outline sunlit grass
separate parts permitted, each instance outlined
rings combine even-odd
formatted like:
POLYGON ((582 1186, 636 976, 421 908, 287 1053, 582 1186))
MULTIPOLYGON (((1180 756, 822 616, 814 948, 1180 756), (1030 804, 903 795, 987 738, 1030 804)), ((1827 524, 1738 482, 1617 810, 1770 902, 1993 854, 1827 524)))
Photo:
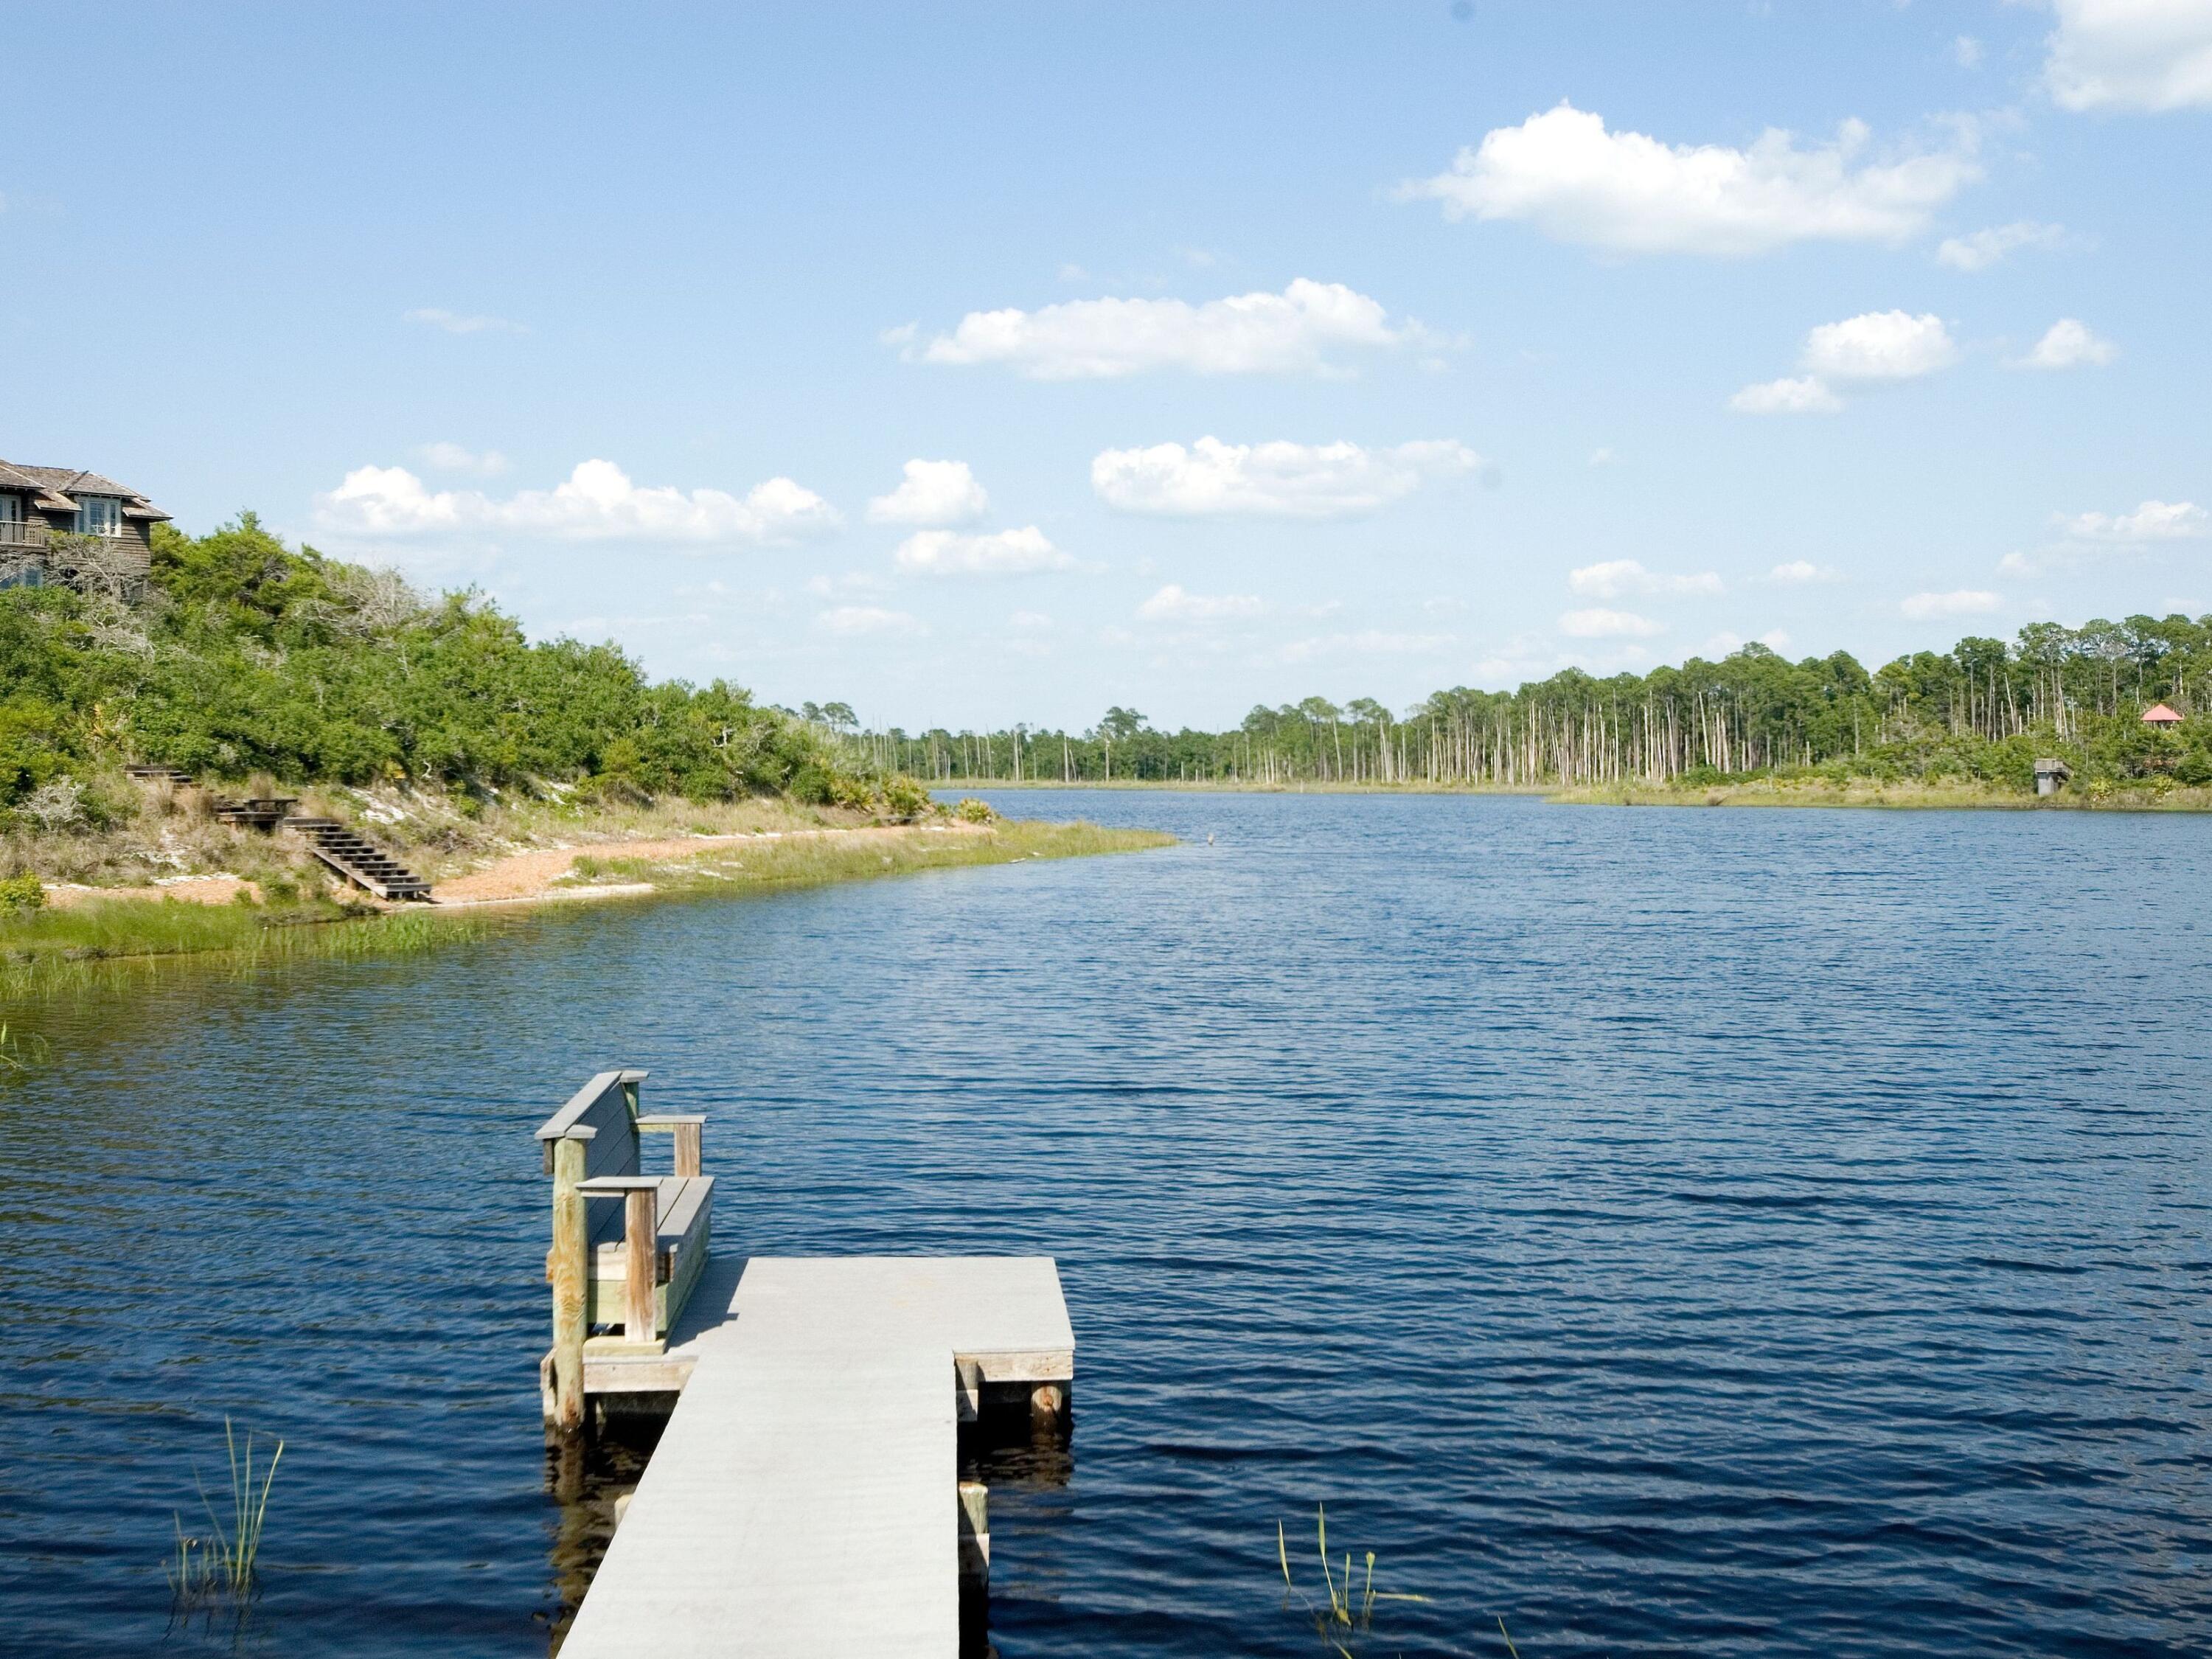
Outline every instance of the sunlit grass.
POLYGON ((216 957, 245 966, 325 957, 355 957, 410 952, 481 934, 491 925, 483 917, 413 909, 390 913, 331 907, 276 912, 252 906, 98 899, 63 908, 44 908, 0 918, 0 996, 23 997, 48 988, 82 982, 127 964, 188 957, 216 957))
POLYGON ((229 1419, 225 1417, 229 1524, 218 1513, 195 1468, 194 1480, 210 1530, 205 1538, 184 1534, 180 1513, 173 1516, 177 1547, 166 1572, 174 1599, 185 1607, 195 1606, 220 1596, 241 1601, 254 1591, 270 1492, 285 1444, 280 1438, 262 1471, 257 1493, 253 1434, 247 1431, 241 1447, 229 1419))
MULTIPOLYGON (((174 900, 94 899, 65 908, 0 912, 0 999, 21 1000, 45 991, 82 987, 166 962, 202 957, 240 973, 283 963, 323 958, 356 959, 416 952, 474 940, 514 921, 512 912, 417 906, 389 912, 319 903, 281 909, 245 904, 204 905, 174 900)), ((932 869, 1129 852, 1170 844, 1175 838, 1155 831, 1104 828, 1092 823, 1002 820, 989 826, 924 827, 902 831, 793 835, 663 860, 578 858, 574 884, 644 884, 672 896, 781 890, 932 869)), ((0 1074, 20 1069, 33 1056, 20 1047, 0 1047, 0 1074)))
POLYGON ((1750 778, 1704 785, 1626 782, 1556 790, 1549 797, 1559 804, 1642 806, 1790 806, 1911 809, 2198 811, 2212 810, 2212 789, 2176 787, 2070 787, 2057 796, 2046 798, 1964 778, 1929 781, 1856 777, 1841 781, 1814 776, 1750 778))
POLYGON ((1085 822, 1060 823, 1022 820, 1000 822, 987 828, 926 828, 890 835, 862 834, 763 840, 752 845, 714 847, 679 859, 579 859, 574 873, 588 881, 623 884, 646 884, 668 892, 799 888, 933 869, 1131 852, 1171 844, 1175 837, 1151 830, 1111 829, 1085 822))

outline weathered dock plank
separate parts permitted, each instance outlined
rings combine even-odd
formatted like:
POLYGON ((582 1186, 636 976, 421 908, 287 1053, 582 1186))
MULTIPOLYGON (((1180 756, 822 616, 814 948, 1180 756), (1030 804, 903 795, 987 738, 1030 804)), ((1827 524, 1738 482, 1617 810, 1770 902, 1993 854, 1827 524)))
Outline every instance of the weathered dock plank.
POLYGON ((688 1656, 957 1656, 961 1502, 956 1479, 959 1381, 1066 1383, 1073 1375, 1073 1338, 1054 1263, 1048 1258, 755 1258, 747 1263, 718 1321, 703 1314, 726 1279, 711 1263, 692 1302, 702 1313, 662 1356, 605 1364, 650 1369, 663 1386, 688 1359, 679 1401, 566 1641, 565 1659, 689 1659, 688 1656))

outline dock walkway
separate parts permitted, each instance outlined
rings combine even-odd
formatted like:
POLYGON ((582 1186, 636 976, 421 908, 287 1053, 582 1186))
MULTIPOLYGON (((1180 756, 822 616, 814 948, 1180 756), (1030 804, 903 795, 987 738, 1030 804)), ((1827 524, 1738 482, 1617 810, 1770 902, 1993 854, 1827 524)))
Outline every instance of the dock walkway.
POLYGON ((725 1263, 710 1262, 665 1353, 586 1359, 586 1393, 682 1391, 678 1401, 562 1647, 564 1659, 691 1659, 692 1655, 819 1656, 825 1659, 953 1659, 958 1652, 962 1496, 957 1484, 957 1425, 994 1391, 1021 1390, 1062 1405, 1073 1370, 1073 1339, 1054 1261, 1045 1257, 753 1258, 732 1288, 725 1263))

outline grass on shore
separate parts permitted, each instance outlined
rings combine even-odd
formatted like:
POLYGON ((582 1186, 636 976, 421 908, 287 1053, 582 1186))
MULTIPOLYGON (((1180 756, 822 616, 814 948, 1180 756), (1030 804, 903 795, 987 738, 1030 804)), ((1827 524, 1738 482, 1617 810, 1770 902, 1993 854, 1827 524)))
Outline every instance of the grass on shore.
POLYGON ((1822 778, 1759 779, 1709 785, 1616 784, 1557 791, 1549 798, 1560 804, 1661 806, 1832 807, 1951 810, 2197 811, 2212 811, 2212 789, 2172 786, 2132 789, 2103 787, 2070 787, 2048 799, 1966 780, 1932 781, 1852 779, 1842 783, 1822 778))
POLYGON ((792 837, 747 846, 712 848, 679 859, 658 860, 578 858, 572 872, 575 885, 650 883, 658 891, 692 893, 757 889, 783 890, 931 869, 1123 853, 1171 844, 1175 837, 1156 831, 1107 828, 1085 822, 1060 823, 1003 819, 984 830, 958 825, 925 825, 900 835, 792 837))
POLYGON ((480 936, 492 925, 483 916, 431 910, 380 911, 325 905, 278 911, 250 905, 206 905, 172 900, 93 900, 64 908, 44 908, 0 916, 0 998, 15 999, 68 983, 88 981, 112 966, 183 957, 218 957, 244 969, 316 957, 354 957, 406 953, 480 936))
MULTIPOLYGON (((217 960, 242 971, 290 961, 404 954, 478 939, 510 919, 483 909, 425 907, 385 911, 317 902, 288 909, 116 898, 16 912, 0 909, 0 999, 15 1000, 148 963, 188 958, 217 960)), ((1168 844, 1174 837, 1150 831, 1103 829, 1094 824, 1004 820, 987 829, 922 827, 902 833, 766 839, 756 846, 714 848, 678 860, 578 859, 570 888, 648 883, 659 894, 699 894, 784 890, 928 869, 1131 851, 1168 844)))

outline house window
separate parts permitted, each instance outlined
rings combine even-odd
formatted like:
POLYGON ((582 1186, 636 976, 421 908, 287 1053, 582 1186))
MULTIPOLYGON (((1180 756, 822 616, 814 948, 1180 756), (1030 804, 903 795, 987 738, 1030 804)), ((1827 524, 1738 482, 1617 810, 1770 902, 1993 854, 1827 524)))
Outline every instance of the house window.
POLYGON ((12 529, 21 526, 24 515, 21 496, 0 493, 0 530, 12 529))
POLYGON ((110 497, 88 496, 80 499, 75 527, 78 534, 115 536, 121 532, 121 505, 118 500, 110 497))

